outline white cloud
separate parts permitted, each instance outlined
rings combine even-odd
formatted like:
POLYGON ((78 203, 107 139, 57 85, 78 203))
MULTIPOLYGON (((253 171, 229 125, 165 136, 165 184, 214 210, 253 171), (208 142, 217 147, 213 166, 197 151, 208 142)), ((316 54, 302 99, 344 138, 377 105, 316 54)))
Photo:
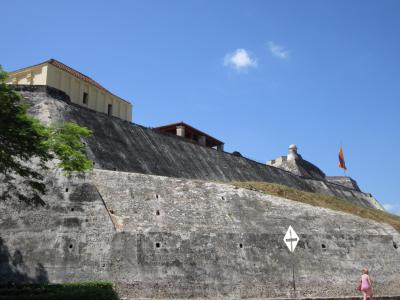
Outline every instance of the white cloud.
POLYGON ((269 50, 271 53, 273 55, 279 58, 283 59, 287 59, 289 56, 289 51, 282 46, 270 41, 268 44, 269 50))
POLYGON ((231 53, 226 54, 224 60, 224 65, 226 66, 230 66, 234 68, 239 71, 240 70, 249 69, 247 68, 253 67, 257 67, 257 62, 255 58, 251 56, 251 54, 247 51, 244 49, 240 48, 231 53))

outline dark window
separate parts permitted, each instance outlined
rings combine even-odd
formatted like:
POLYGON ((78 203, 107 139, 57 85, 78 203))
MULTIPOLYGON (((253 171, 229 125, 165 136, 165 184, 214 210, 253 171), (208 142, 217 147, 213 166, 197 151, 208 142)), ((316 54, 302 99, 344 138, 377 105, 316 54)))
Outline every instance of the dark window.
POLYGON ((158 242, 155 244, 156 248, 160 248, 161 244, 158 242))
POLYGON ((88 103, 88 93, 84 92, 83 95, 83 104, 87 105, 88 103))
POLYGON ((110 117, 112 114, 112 104, 108 104, 108 109, 107 113, 110 117))

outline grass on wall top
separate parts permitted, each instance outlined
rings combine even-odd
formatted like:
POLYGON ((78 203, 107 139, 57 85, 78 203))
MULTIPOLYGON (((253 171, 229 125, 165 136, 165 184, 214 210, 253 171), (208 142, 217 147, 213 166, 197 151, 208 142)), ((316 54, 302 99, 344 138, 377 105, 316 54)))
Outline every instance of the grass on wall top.
POLYGON ((377 209, 363 207, 352 203, 348 201, 338 197, 302 191, 278 184, 263 182, 233 182, 234 186, 257 191, 272 195, 316 206, 352 214, 364 218, 374 220, 374 221, 387 223, 393 226, 396 230, 400 232, 400 217, 377 209))

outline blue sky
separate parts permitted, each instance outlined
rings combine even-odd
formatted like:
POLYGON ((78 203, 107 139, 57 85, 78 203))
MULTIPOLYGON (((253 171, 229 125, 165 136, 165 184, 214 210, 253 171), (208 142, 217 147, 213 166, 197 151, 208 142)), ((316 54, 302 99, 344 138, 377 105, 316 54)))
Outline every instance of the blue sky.
POLYGON ((60 60, 98 81, 114 93, 132 102, 134 106, 133 122, 152 127, 177 121, 184 121, 224 141, 227 151, 239 150, 245 156, 261 162, 286 154, 289 143, 296 143, 302 156, 317 165, 328 175, 341 175, 337 157, 339 146, 342 142, 349 175, 355 179, 363 190, 370 192, 393 213, 400 213, 400 149, 400 1, 393 0, 373 1, 188 1, 161 1, 10 1, 3 3, 1 13, 3 28, 0 51, 0 64, 9 71, 53 58, 60 60))

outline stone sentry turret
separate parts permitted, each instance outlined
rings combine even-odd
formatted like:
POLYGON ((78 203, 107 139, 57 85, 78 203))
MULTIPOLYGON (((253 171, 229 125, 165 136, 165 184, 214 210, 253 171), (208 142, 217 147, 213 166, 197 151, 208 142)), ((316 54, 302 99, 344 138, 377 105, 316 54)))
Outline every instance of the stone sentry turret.
POLYGON ((303 159, 301 155, 297 151, 298 148, 294 143, 289 146, 288 156, 281 156, 273 160, 268 161, 267 165, 273 166, 290 172, 296 175, 301 176, 307 178, 314 179, 325 180, 326 176, 318 167, 311 163, 303 159))
POLYGON ((291 144, 288 149, 288 155, 279 157, 274 160, 267 161, 267 165, 276 167, 290 172, 294 174, 305 178, 312 179, 323 180, 327 181, 360 191, 360 189, 357 184, 356 181, 349 177, 341 176, 326 176, 325 173, 316 166, 308 161, 303 159, 301 155, 298 153, 298 149, 295 144, 291 144))
POLYGON ((294 160, 299 158, 297 151, 297 146, 294 144, 292 144, 289 146, 289 150, 287 158, 289 160, 294 160))

